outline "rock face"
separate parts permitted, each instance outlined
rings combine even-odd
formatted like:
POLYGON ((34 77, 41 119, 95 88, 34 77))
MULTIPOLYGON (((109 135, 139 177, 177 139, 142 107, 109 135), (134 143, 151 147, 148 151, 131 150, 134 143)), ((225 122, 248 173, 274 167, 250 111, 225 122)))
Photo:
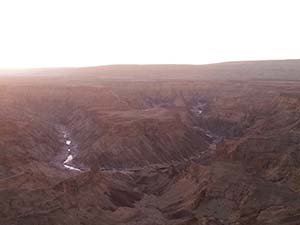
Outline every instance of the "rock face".
MULTIPOLYGON (((146 78, 133 81, 131 74, 127 80, 110 79, 96 75, 94 70, 86 79, 77 71, 70 77, 64 76, 52 81, 48 76, 38 78, 0 78, 0 225, 97 225, 101 224, 146 225, 300 225, 300 83, 281 80, 250 80, 246 81, 204 80, 193 78, 197 73, 185 79, 146 78), (72 154, 71 165, 81 170, 70 170, 62 164, 72 154)), ((154 71, 143 71, 147 74, 154 71)))

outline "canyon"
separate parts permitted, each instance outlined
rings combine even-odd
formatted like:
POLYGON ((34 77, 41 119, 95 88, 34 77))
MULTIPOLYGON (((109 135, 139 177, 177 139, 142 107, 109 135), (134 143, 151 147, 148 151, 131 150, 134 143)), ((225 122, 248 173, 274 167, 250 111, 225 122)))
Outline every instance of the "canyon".
POLYGON ((85 68, 42 69, 15 71, 0 71, 0 225, 111 225, 115 224, 132 225, 300 225, 300 60, 286 61, 239 62, 198 66, 186 65, 121 65, 85 68))

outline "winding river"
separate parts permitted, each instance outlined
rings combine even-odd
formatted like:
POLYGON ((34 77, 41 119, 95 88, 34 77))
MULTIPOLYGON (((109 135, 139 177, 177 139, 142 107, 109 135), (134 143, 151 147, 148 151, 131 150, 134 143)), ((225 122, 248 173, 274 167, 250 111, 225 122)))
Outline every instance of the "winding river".
POLYGON ((71 165, 70 164, 72 161, 74 157, 73 154, 74 150, 73 148, 77 147, 74 145, 72 145, 72 141, 66 136, 68 136, 65 132, 64 135, 63 135, 66 146, 67 152, 68 153, 67 157, 63 162, 63 166, 68 169, 71 170, 78 171, 82 171, 82 170, 78 168, 71 165))

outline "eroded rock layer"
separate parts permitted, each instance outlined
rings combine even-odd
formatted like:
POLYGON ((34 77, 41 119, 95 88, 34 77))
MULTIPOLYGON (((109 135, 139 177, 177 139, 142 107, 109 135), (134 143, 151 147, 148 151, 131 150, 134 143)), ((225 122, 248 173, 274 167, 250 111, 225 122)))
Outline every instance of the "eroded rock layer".
POLYGON ((44 77, 37 79, 17 77, 1 79, 0 92, 0 225, 97 225, 102 224, 143 225, 249 225, 300 225, 300 83, 281 80, 199 80, 192 77, 185 79, 141 79, 133 81, 130 76, 128 80, 110 79, 92 74, 85 79, 77 70, 76 75, 50 81, 44 77))

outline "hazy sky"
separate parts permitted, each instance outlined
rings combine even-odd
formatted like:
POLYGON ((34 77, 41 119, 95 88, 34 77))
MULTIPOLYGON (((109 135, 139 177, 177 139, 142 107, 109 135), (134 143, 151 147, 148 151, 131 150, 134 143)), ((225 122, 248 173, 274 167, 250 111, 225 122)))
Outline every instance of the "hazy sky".
POLYGON ((237 60, 270 59, 300 58, 300 0, 178 0, 25 0, 0 0, 0 67, 82 66, 108 64, 147 63, 183 63, 198 64, 214 62, 237 60))

